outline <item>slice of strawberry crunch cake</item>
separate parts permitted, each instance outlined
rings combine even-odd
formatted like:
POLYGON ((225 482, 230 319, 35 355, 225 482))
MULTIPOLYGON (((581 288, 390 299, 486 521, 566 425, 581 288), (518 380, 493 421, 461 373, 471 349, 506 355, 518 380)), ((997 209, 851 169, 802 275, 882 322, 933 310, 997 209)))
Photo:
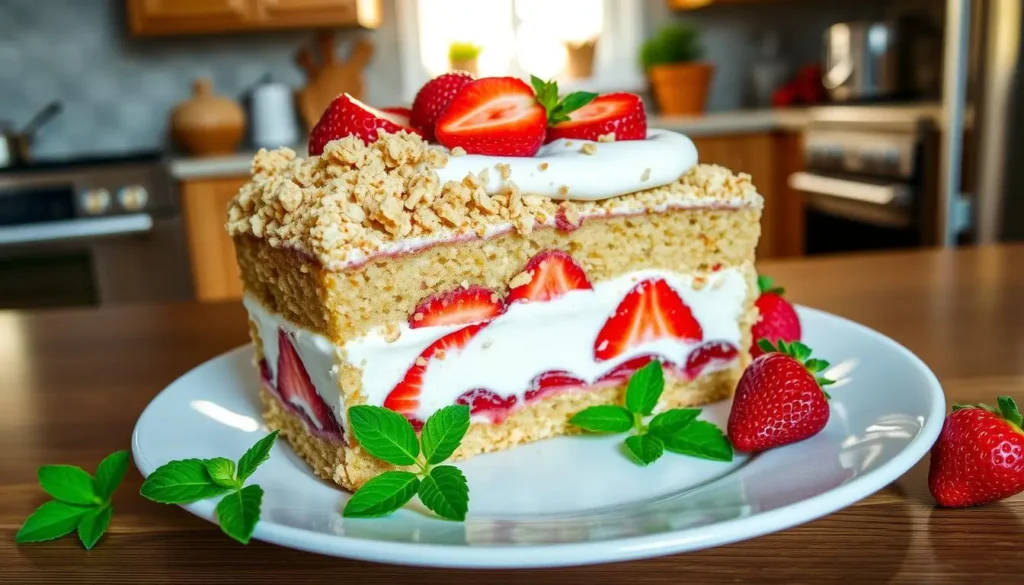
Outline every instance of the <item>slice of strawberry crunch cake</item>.
POLYGON ((411 110, 372 108, 344 94, 335 99, 311 135, 308 158, 287 149, 258 152, 252 164, 252 177, 230 205, 227 228, 236 246, 259 371, 266 422, 283 434, 317 474, 352 490, 391 466, 367 454, 349 431, 347 410, 356 404, 383 406, 405 415, 417 429, 436 410, 455 403, 469 405, 473 424, 454 457, 462 458, 574 432, 568 418, 588 406, 619 402, 629 375, 653 360, 662 361, 667 382, 660 409, 702 404, 730 397, 749 355, 757 292, 754 258, 762 201, 747 176, 698 162, 694 144, 681 134, 647 128, 642 100, 631 93, 558 95, 557 86, 533 78, 533 87, 515 78, 473 79, 462 73, 440 76, 422 88, 411 110))

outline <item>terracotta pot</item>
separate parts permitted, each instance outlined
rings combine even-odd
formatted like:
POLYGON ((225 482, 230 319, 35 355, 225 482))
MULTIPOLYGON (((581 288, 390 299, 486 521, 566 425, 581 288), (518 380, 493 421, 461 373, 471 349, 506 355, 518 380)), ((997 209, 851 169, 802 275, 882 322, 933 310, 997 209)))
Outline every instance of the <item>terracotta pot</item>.
POLYGON ((185 152, 199 156, 209 156, 235 153, 245 135, 246 118, 242 107, 234 100, 213 94, 212 83, 210 79, 199 79, 194 82, 192 98, 177 105, 172 114, 170 124, 172 137, 177 146, 185 152))
POLYGON ((470 59, 451 60, 450 65, 452 71, 465 71, 476 77, 478 76, 478 62, 476 58, 470 59))
POLYGON ((568 77, 574 79, 584 79, 592 77, 596 45, 596 41, 593 40, 581 43, 566 43, 567 55, 567 67, 566 69, 568 77))
POLYGON ((691 115, 704 113, 710 84, 715 69, 710 63, 680 63, 652 66, 647 72, 652 85, 655 98, 660 111, 664 115, 691 115))

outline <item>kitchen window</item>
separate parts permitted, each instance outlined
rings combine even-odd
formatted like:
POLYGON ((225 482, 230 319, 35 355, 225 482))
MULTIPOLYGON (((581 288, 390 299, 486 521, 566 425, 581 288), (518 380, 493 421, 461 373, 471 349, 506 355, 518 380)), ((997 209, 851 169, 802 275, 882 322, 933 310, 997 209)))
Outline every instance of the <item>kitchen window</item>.
MULTIPOLYGON (((641 2, 624 0, 397 0, 402 48, 403 98, 410 102, 425 81, 454 68, 450 56, 461 58, 480 50, 474 64, 478 76, 517 76, 525 78, 532 74, 545 79, 557 78, 563 91, 586 90, 601 92, 618 90, 639 91, 646 85, 638 63, 638 48, 642 39, 641 2)), ((454 61, 461 68, 468 68, 466 60, 454 61)))

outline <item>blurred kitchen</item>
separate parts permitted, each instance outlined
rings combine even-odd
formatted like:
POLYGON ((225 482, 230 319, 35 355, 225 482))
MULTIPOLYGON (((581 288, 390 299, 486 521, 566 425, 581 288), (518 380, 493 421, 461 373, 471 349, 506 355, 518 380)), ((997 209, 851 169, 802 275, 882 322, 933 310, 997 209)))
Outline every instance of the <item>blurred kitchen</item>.
POLYGON ((0 308, 91 305, 179 299, 221 300, 240 297, 232 246, 223 229, 226 204, 245 180, 255 149, 287 145, 303 152, 306 133, 335 94, 345 91, 377 107, 407 105, 425 80, 454 67, 484 75, 535 75, 558 78, 563 89, 641 92, 654 115, 648 125, 678 130, 695 138, 701 159, 750 173, 766 201, 760 258, 786 257, 876 249, 965 244, 1024 238, 1024 172, 1006 155, 1024 139, 1017 86, 1021 17, 1019 0, 259 0, 0 0, 0 308))

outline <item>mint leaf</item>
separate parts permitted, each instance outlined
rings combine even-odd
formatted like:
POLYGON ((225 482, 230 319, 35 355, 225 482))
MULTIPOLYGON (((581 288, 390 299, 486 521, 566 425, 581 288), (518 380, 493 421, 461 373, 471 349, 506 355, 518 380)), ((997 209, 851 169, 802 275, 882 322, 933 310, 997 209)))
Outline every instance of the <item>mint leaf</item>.
POLYGON ((38 507, 27 519, 16 535, 16 543, 40 542, 59 538, 73 532, 81 520, 92 508, 74 505, 59 501, 51 500, 38 507))
POLYGON ((56 499, 69 504, 91 506, 103 501, 98 497, 94 478, 84 470, 76 466, 66 465, 47 465, 39 468, 38 473, 39 482, 44 491, 56 499))
POLYGON ((621 406, 613 405, 597 405, 585 409, 577 413, 570 418, 570 423, 587 431, 609 433, 618 433, 630 430, 634 424, 634 415, 621 406))
POLYGON ((465 405, 451 405, 439 410, 429 417, 425 424, 421 433, 422 451, 427 464, 434 465, 442 462, 451 456, 458 447, 470 426, 470 408, 465 405))
POLYGON ((111 520, 113 512, 112 506, 108 505, 103 506, 92 509, 84 515, 78 525, 77 530, 80 541, 87 550, 91 550, 105 532, 111 520))
POLYGON ((358 489, 347 502, 343 511, 343 516, 351 518, 373 518, 387 515, 402 507, 416 494, 420 481, 415 474, 405 471, 398 471, 392 470, 383 473, 371 479, 358 489))
POLYGON ((241 487, 241 482, 235 478, 236 467, 235 462, 229 459, 219 457, 205 460, 206 469, 212 481, 218 485, 228 488, 237 488, 241 487))
POLYGON ((101 501, 105 502, 109 501, 114 492, 123 480, 127 471, 129 464, 129 454, 125 449, 111 454, 102 460, 97 467, 95 476, 96 494, 101 501))
POLYGON ((216 515, 223 532, 242 544, 248 544, 260 515, 261 509, 261 504, 264 493, 263 489, 257 485, 250 485, 224 496, 215 508, 216 515))
POLYGON ((1000 396, 997 399, 1000 412, 1003 417, 1015 425, 1021 427, 1024 420, 1014 400, 1008 396, 1000 396))
POLYGON ((531 75, 531 84, 535 92, 537 102, 542 106, 549 115, 556 108, 558 100, 558 92, 557 83, 552 81, 547 82, 535 76, 531 75))
POLYGON ((579 91, 581 92, 574 92, 564 97, 549 113, 548 124, 552 125, 572 119, 568 114, 579 109, 588 104, 596 98, 599 94, 588 92, 579 91))
POLYGON ((356 405, 348 410, 349 418, 355 437, 362 447, 373 456, 393 465, 411 465, 416 463, 416 459, 419 454, 419 445, 416 434, 408 420, 403 416, 394 411, 380 407, 367 405, 356 405))
POLYGON ((707 421, 697 420, 692 422, 679 432, 666 435, 659 435, 666 450, 674 453, 718 461, 731 461, 733 457, 733 448, 719 427, 707 421))
POLYGON ((458 468, 446 465, 433 468, 429 473, 420 483, 418 493, 422 503, 440 517, 451 520, 463 521, 468 510, 469 492, 467 480, 458 468))
POLYGON ((633 374, 628 383, 625 398, 625 406, 630 412, 643 415, 649 415, 656 406, 664 388, 664 379, 661 361, 654 360, 633 374))
POLYGON ((140 494, 148 499, 159 503, 178 504, 187 504, 222 494, 229 489, 215 483, 207 471, 205 461, 198 459, 174 460, 154 470, 141 486, 140 494))
POLYGON ((241 485, 244 481, 250 477, 261 464, 268 460, 273 445, 280 431, 275 430, 258 441, 242 455, 238 462, 237 469, 237 485, 241 485))
POLYGON ((648 426, 648 432, 657 437, 662 437, 669 436, 682 431, 696 419, 702 411, 699 409, 673 409, 660 413, 651 420, 648 426))
POLYGON ((661 440, 656 437, 649 434, 628 436, 624 444, 640 465, 645 466, 655 461, 663 455, 664 450, 664 446, 661 440))

